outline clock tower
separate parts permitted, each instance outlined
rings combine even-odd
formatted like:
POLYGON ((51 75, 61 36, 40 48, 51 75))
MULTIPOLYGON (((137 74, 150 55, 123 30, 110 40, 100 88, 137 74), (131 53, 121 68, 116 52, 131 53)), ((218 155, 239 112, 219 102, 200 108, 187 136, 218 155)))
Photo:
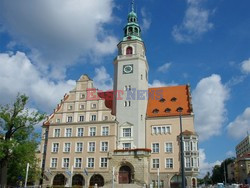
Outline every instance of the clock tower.
POLYGON ((126 27, 125 25, 124 30, 124 37, 118 45, 118 54, 114 61, 114 94, 115 92, 114 98, 113 109, 117 119, 118 123, 118 141, 117 145, 118 149, 124 149, 145 148, 145 123, 146 113, 148 98, 148 65, 147 60, 145 54, 145 48, 144 43, 141 37, 141 29, 138 23, 137 16, 134 10, 134 4, 132 1, 132 6, 131 11, 128 15, 126 27))

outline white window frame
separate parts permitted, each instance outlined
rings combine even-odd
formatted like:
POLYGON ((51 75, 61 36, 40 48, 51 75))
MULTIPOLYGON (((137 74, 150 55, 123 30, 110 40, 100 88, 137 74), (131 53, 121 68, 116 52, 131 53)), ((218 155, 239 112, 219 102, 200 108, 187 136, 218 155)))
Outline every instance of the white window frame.
POLYGON ((92 127, 89 127, 89 136, 96 136, 97 135, 96 133, 97 133, 97 127, 93 127, 93 126, 92 127), (92 128, 94 128, 95 129, 94 132, 91 131, 92 128), (93 134, 94 133, 94 134, 93 134))
POLYGON ((69 104, 67 109, 69 110, 73 110, 73 105, 71 104, 69 104))
POLYGON ((82 127, 77 127, 77 132, 76 130, 77 134, 76 136, 79 137, 83 137, 84 136, 84 128, 82 127), (82 135, 79 135, 79 129, 82 129, 83 131, 82 130, 82 135))
POLYGON ((97 121, 97 115, 95 114, 93 114, 89 117, 91 118, 90 121, 97 121), (93 118, 94 117, 96 118, 93 118))
POLYGON ((93 157, 87 157, 87 160, 86 158, 87 161, 86 163, 87 165, 86 164, 87 168, 95 168, 95 158, 93 157), (93 166, 90 167, 89 164, 89 159, 93 159, 93 162, 90 163, 93 163, 93 166))
POLYGON ((59 151, 60 145, 61 144, 57 142, 53 142, 52 145, 51 152, 54 153, 58 153, 59 151), (58 146, 57 151, 54 151, 54 144, 58 144, 58 146))
POLYGON ((124 127, 123 129, 122 127, 122 136, 125 138, 131 138, 132 136, 132 128, 128 127, 124 127), (129 135, 129 136, 124 135, 129 133, 129 132, 124 132, 125 129, 130 129, 130 134, 129 135))
POLYGON ((168 169, 173 169, 174 167, 174 158, 168 157, 169 158, 165 158, 165 168, 168 169), (172 167, 168 167, 167 164, 168 166, 167 159, 172 159, 172 167))
POLYGON ((72 137, 72 128, 65 128, 65 137, 72 137), (70 134, 70 136, 67 136, 67 129, 71 129, 70 134))
POLYGON ((103 152, 108 152, 109 150, 109 142, 107 141, 101 141, 100 144, 100 151, 103 152), (107 143, 107 144, 106 148, 105 146, 106 150, 103 150, 102 142, 103 143, 107 143))
POLYGON ((164 148, 165 152, 165 153, 173 153, 173 147, 173 142, 166 142, 164 143, 165 149, 164 148), (167 146, 166 148, 167 144, 171 144, 172 145, 171 149, 172 149, 170 152, 168 151, 167 150, 167 146))
POLYGON ((156 154, 154 153, 160 153, 160 143, 159 142, 155 142, 151 144, 152 152, 152 153, 156 154), (159 152, 155 151, 154 145, 157 144, 158 144, 158 151, 159 152))
MULTIPOLYGON (((71 142, 64 142, 63 152, 66 153, 70 153, 71 151, 71 142), (69 151, 66 151, 66 144, 69 144, 69 151)), ((67 148, 68 148, 68 147, 67 146, 67 148)))
POLYGON ((95 152, 96 150, 96 142, 94 141, 89 141, 88 144, 88 152, 95 152), (94 143, 94 151, 90 151, 90 143, 94 143))
POLYGON ((79 122, 84 122, 85 120, 85 116, 83 115, 79 115, 79 122))
POLYGON ((102 126, 101 129, 101 135, 104 136, 108 136, 110 131, 110 130, 109 126, 102 126), (109 129, 108 130, 106 135, 106 132, 105 133, 103 129, 105 128, 109 129), (104 132, 105 134, 103 134, 104 132))
POLYGON ((96 103, 92 103, 91 105, 91 109, 96 109, 97 108, 97 104, 96 103))
POLYGON ((70 166, 70 158, 68 157, 64 157, 66 158, 62 158, 62 168, 68 169, 70 166), (64 159, 68 159, 68 166, 66 167, 64 166, 65 162, 64 164, 64 159))
POLYGON ((53 135, 53 137, 60 137, 61 133, 61 129, 59 128, 54 128, 53 135), (57 136, 56 134, 56 130, 59 130, 59 135, 57 136))
POLYGON ((73 116, 67 116, 67 123, 72 123, 73 121, 73 116))
POLYGON ((106 157, 100 157, 99 166, 101 168, 108 168, 108 158, 106 157), (106 159, 106 161, 104 162, 102 162, 102 159, 106 159), (102 166, 102 164, 107 164, 104 166, 102 166))
POLYGON ((80 110, 82 110, 86 107, 85 106, 84 104, 80 104, 79 107, 80 110))
POLYGON ((57 168, 58 164, 58 158, 54 157, 52 157, 50 161, 50 168, 57 168), (53 159, 56 159, 56 162, 55 163, 51 163, 53 162, 53 159), (53 164, 54 164, 56 165, 54 166, 53 164))
POLYGON ((152 167, 153 169, 157 169, 160 168, 160 158, 152 158, 152 167), (154 160, 158 160, 158 163, 154 163, 154 160), (156 166, 154 168, 154 165, 158 165, 156 166))
POLYGON ((132 144, 129 142, 124 142, 126 143, 122 143, 122 146, 124 150, 127 150, 132 148, 132 144), (129 147, 125 147, 124 148, 125 144, 129 144, 131 146, 129 147))
POLYGON ((83 165, 82 166, 83 161, 81 157, 75 157, 74 160, 74 168, 81 169, 83 165), (79 162, 77 163, 77 159, 80 159, 80 163, 79 162), (79 164, 81 165, 77 166, 77 164, 79 164))
POLYGON ((75 152, 80 153, 82 153, 83 152, 84 144, 83 142, 76 142, 75 145, 75 152), (81 151, 78 151, 78 144, 82 144, 81 151))

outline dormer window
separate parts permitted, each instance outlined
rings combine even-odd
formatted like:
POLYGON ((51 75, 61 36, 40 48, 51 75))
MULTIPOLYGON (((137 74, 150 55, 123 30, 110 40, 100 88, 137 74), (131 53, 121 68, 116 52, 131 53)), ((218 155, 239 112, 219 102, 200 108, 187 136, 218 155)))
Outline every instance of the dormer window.
POLYGON ((171 109, 170 108, 166 108, 165 111, 167 113, 171 112, 171 109))
POLYGON ((132 46, 131 48, 130 46, 126 48, 126 55, 130 55, 134 53, 133 52, 132 46))
POLYGON ((173 102, 176 102, 178 100, 176 99, 178 98, 175 97, 171 98, 172 103, 173 102))
POLYGON ((158 101, 162 103, 166 101, 164 98, 162 98, 158 101))
POLYGON ((158 109, 154 109, 152 112, 155 114, 156 114, 160 111, 158 109))

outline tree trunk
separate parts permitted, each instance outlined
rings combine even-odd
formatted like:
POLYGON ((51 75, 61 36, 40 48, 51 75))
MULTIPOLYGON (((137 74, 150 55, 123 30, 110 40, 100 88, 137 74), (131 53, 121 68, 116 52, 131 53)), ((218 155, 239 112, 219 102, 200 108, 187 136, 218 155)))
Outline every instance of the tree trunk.
POLYGON ((1 188, 6 188, 7 186, 7 162, 5 162, 3 161, 1 165, 1 170, 0 168, 1 172, 0 170, 1 174, 0 172, 0 178, 1 188))

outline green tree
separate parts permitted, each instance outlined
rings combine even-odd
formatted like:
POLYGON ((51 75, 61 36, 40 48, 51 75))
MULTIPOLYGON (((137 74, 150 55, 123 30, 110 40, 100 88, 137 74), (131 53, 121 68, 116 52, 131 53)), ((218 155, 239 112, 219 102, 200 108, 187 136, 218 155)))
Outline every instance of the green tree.
POLYGON ((35 153, 37 146, 37 136, 34 132, 34 126, 40 122, 44 119, 45 115, 38 112, 34 112, 30 113, 25 107, 28 101, 28 97, 22 94, 21 96, 19 93, 13 105, 0 105, 0 169, 1 174, 0 181, 2 186, 7 186, 7 179, 9 184, 16 184, 18 177, 24 177, 25 173, 26 165, 29 162, 31 165, 31 175, 29 180, 33 180, 38 173, 37 170, 37 161, 35 153))

